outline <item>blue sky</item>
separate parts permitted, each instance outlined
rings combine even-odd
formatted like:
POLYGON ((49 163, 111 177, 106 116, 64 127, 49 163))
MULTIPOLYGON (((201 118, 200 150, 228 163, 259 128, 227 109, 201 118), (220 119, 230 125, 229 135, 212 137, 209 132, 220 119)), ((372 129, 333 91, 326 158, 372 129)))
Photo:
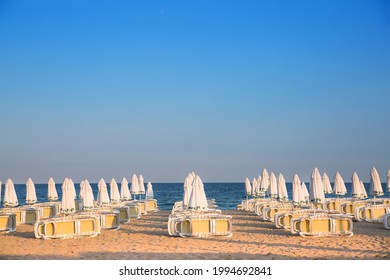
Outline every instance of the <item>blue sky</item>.
POLYGON ((183 181, 188 171, 198 172, 204 181, 239 181, 257 176, 265 166, 270 171, 283 172, 288 182, 296 172, 306 181, 315 165, 332 177, 338 170, 347 182, 355 170, 367 182, 371 167, 376 166, 383 181, 390 166, 390 5, 385 1, 78 1, 0 1, 0 181, 9 177, 23 184, 29 176, 36 182, 46 182, 51 175, 59 183, 66 175, 77 181, 86 178, 93 182, 102 177, 119 179, 137 172, 152 181, 183 181))

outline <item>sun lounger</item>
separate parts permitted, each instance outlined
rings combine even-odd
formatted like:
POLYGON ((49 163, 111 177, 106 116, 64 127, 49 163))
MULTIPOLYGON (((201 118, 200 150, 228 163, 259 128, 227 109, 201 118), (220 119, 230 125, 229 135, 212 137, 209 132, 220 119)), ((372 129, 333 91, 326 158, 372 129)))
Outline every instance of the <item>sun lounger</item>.
POLYGON ((185 217, 183 216, 185 215, 170 215, 168 221, 168 234, 172 236, 178 236, 180 235, 181 227, 181 223, 185 217))
POLYGON ((19 206, 21 207, 8 208, 4 208, 0 209, 0 213, 14 213, 16 218, 16 224, 35 224, 39 219, 39 209, 37 208, 32 207, 28 206, 19 206))
POLYGON ((110 207, 112 210, 119 211, 119 222, 122 223, 126 224, 130 222, 130 207, 128 206, 117 205, 113 205, 110 207))
POLYGON ((142 205, 131 202, 127 202, 122 205, 130 207, 129 208, 130 219, 131 218, 135 218, 137 219, 141 217, 141 206, 142 205))
POLYGON ((228 237, 232 236, 232 229, 231 216, 225 215, 195 215, 193 216, 187 216, 180 224, 180 231, 179 235, 182 237, 198 237, 223 236, 228 237))
POLYGON ((390 229, 390 214, 385 214, 383 217, 383 222, 384 226, 386 229, 390 229))
POLYGON ((311 209, 293 209, 285 212, 280 212, 276 213, 274 217, 274 221, 276 228, 283 228, 287 230, 289 230, 291 226, 291 219, 295 219, 312 214, 321 213, 325 214, 325 213, 329 212, 325 210, 311 209))
POLYGON ((350 199, 344 198, 337 198, 335 199, 331 199, 326 201, 324 207, 325 210, 332 210, 341 211, 341 205, 342 205, 347 202, 351 200, 350 199))
POLYGON ((120 228, 120 212, 116 210, 98 210, 96 211, 92 211, 93 214, 98 215, 98 216, 100 220, 100 228, 103 229, 112 229, 116 230, 120 228))
POLYGON ((355 219, 355 209, 362 206, 366 206, 369 202, 366 200, 357 200, 353 201, 346 201, 341 204, 340 209, 341 213, 343 214, 347 214, 352 215, 355 219))
POLYGON ((296 219, 292 219, 291 224, 291 229, 290 229, 292 233, 297 233, 302 236, 353 236, 353 225, 352 218, 348 216, 344 215, 315 214, 306 216, 296 219))
POLYGON ((266 221, 274 221, 274 217, 276 213, 282 212, 286 212, 291 210, 295 207, 294 206, 293 204, 278 204, 278 205, 266 207, 263 207, 263 210, 262 219, 266 221))
POLYGON ((254 211, 256 215, 260 216, 260 218, 262 217, 263 213, 263 209, 267 207, 274 206, 278 205, 279 203, 278 201, 274 201, 268 200, 270 201, 257 201, 254 205, 254 211))
POLYGON ((158 204, 156 199, 147 199, 146 202, 146 211, 149 212, 157 212, 158 210, 158 204))
POLYGON ((100 232, 100 221, 98 215, 68 215, 70 216, 58 217, 54 218, 40 221, 35 224, 34 228, 35 238, 52 239, 60 238, 63 239, 68 238, 83 237, 87 236, 89 237, 93 237, 97 236, 100 232))
POLYGON ((390 214, 390 205, 386 204, 379 204, 377 205, 372 205, 362 206, 355 209, 355 216, 356 220, 361 221, 371 222, 378 223, 382 223, 384 214, 390 214))
POLYGON ((13 213, 0 213, 0 233, 4 233, 13 232, 16 230, 16 215, 13 213))
POLYGON ((38 209, 39 213, 39 220, 44 219, 52 218, 56 217, 59 212, 58 211, 58 205, 55 203, 46 202, 44 203, 37 203, 32 205, 31 207, 36 208, 38 209))

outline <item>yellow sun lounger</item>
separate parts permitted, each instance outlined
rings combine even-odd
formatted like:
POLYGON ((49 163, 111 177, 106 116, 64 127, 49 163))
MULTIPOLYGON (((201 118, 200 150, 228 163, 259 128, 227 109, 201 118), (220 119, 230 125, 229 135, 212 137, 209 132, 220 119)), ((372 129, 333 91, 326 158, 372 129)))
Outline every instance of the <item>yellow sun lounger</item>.
POLYGON ((68 215, 70 216, 58 217, 41 221, 36 223, 34 227, 34 233, 36 238, 51 239, 61 238, 62 239, 88 236, 89 237, 94 237, 100 234, 100 221, 98 215, 68 215))
POLYGON ((290 231, 293 233, 297 233, 302 236, 353 236, 353 225, 352 218, 348 216, 344 215, 313 214, 315 215, 310 215, 296 219, 292 219, 290 231))
POLYGON ((13 232, 16 230, 16 215, 13 213, 0 213, 0 233, 4 233, 13 232))
POLYGON ((203 215, 187 216, 180 224, 180 231, 179 235, 182 237, 201 237, 219 236, 232 237, 232 227, 231 216, 225 215, 214 215, 203 215))
POLYGON ((155 199, 147 199, 146 202, 146 211, 149 212, 156 212, 158 211, 158 207, 157 200, 155 199))
POLYGON ((333 210, 342 212, 341 211, 341 206, 345 203, 349 201, 350 201, 350 199, 344 198, 338 198, 334 199, 331 199, 326 201, 324 207, 325 210, 333 210))
POLYGON ((382 223, 384 215, 386 214, 390 214, 390 205, 386 204, 379 204, 377 205, 372 205, 362 206, 355 209, 355 216, 356 220, 361 221, 371 222, 378 223, 382 223))
POLYGON ((167 227, 168 225, 168 234, 171 236, 179 236, 181 231, 181 222, 184 220, 185 216, 183 215, 170 215, 169 217, 167 227))
POLYGON ((390 214, 385 214, 383 217, 383 222, 385 229, 390 229, 390 214))
POLYGON ((341 204, 340 209, 341 213, 343 214, 347 214, 352 215, 355 219, 355 209, 359 207, 368 205, 368 201, 366 200, 357 200, 353 201, 346 201, 341 204))
POLYGON ((291 204, 278 204, 278 205, 266 207, 263 207, 263 213, 261 217, 263 220, 268 221, 274 221, 274 217, 276 213, 280 213, 289 211, 293 209, 295 205, 291 204))
POLYGON ((16 224, 35 224, 38 220, 39 222, 39 210, 38 208, 23 206, 19 206, 21 207, 9 208, 4 208, 0 209, 0 213, 14 213, 16 217, 16 224))
POLYGON ((254 211, 256 215, 260 216, 260 218, 262 217, 263 213, 263 209, 267 207, 274 206, 278 205, 279 203, 278 201, 274 201, 268 200, 270 201, 259 201, 254 204, 254 211))
POLYGON ((324 210, 308 209, 294 209, 286 212, 284 212, 276 213, 274 217, 274 221, 276 228, 283 228, 287 230, 289 230, 291 226, 291 219, 295 219, 312 214, 320 213, 323 214, 327 213, 329 211, 324 210))
POLYGON ((116 210, 94 210, 90 212, 87 213, 90 213, 94 215, 97 215, 100 221, 100 228, 103 229, 112 229, 116 230, 120 228, 120 212, 116 210))
POLYGON ((142 213, 141 206, 142 205, 133 202, 133 201, 129 202, 124 203, 124 205, 129 207, 129 210, 130 218, 134 218, 139 219, 141 216, 141 211, 142 213))
POLYGON ((113 205, 110 207, 112 210, 119 211, 119 222, 122 223, 126 224, 130 222, 130 215, 131 217, 130 211, 130 207, 128 206, 117 205, 113 205))

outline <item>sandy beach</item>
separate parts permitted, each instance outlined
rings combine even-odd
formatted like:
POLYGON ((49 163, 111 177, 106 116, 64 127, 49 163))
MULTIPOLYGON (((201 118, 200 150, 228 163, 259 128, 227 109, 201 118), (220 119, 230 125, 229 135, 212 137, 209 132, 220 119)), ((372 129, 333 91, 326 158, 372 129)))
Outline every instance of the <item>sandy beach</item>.
POLYGON ((8 259, 12 260, 21 259, 25 260, 36 259, 40 260, 49 259, 85 259, 89 260, 106 259, 112 260, 123 259, 141 259, 145 260, 176 259, 193 259, 197 260, 218 259, 228 260, 233 259, 239 260, 246 259, 265 259, 269 260, 280 259, 364 259, 390 259, 390 231, 384 229, 383 225, 364 222, 354 222, 354 237, 322 237, 306 238, 293 235, 281 229, 276 229, 272 223, 260 221, 256 214, 238 211, 224 211, 224 213, 233 216, 233 237, 227 238, 218 237, 206 239, 172 237, 167 234, 167 222, 170 211, 159 211, 144 216, 140 219, 132 219, 129 224, 122 224, 118 231, 104 230, 98 237, 58 240, 43 240, 34 238, 33 225, 18 225, 16 233, 0 234, 0 259, 8 259))

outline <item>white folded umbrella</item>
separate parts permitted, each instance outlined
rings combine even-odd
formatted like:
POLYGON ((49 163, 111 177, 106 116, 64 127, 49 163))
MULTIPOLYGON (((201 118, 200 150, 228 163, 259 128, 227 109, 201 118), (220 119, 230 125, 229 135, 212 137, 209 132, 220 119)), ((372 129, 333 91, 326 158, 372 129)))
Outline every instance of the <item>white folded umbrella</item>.
POLYGON ((192 177, 192 173, 185 178, 183 189, 183 202, 182 200, 183 209, 186 209, 188 206, 190 195, 192 191, 192 184, 193 180, 192 177))
POLYGON ((114 178, 110 181, 110 194, 111 202, 120 202, 121 200, 121 199, 119 191, 118 186, 114 178))
POLYGON ((132 177, 132 182, 130 192, 134 195, 134 199, 136 198, 135 195, 140 194, 140 188, 139 190, 138 179, 137 177, 134 173, 132 177))
POLYGON ((390 170, 388 170, 387 177, 387 192, 390 192, 390 170))
POLYGON ((285 202, 288 201, 288 196, 286 184, 284 177, 281 172, 280 174, 279 172, 278 179, 277 187, 278 191, 278 197, 279 201, 285 202))
POLYGON ((94 197, 92 188, 88 180, 84 180, 84 190, 83 205, 83 209, 86 210, 94 208, 94 197))
POLYGON ((145 192, 144 179, 142 175, 139 175, 138 186, 139 184, 139 193, 141 194, 145 194, 145 192))
POLYGON ((303 197, 303 201, 307 203, 310 201, 310 195, 307 188, 305 183, 303 182, 301 182, 301 187, 303 191, 302 193, 303 197))
POLYGON ((324 203, 325 201, 324 190, 320 173, 317 167, 316 166, 312 173, 310 183, 310 200, 315 203, 324 203))
POLYGON ((346 187, 344 181, 339 172, 336 172, 336 174, 334 178, 334 194, 338 196, 344 196, 346 193, 346 187))
POLYGON ((373 167, 370 174, 370 194, 375 197, 378 196, 382 196, 384 195, 383 188, 381 183, 379 174, 375 167, 373 167))
POLYGON ((258 184, 256 178, 253 178, 252 182, 252 186, 251 195, 253 196, 257 196, 257 186, 258 184))
POLYGON ((153 199, 154 197, 153 188, 151 182, 148 182, 147 184, 146 199, 153 199))
POLYGON ((264 168, 262 173, 262 177, 259 189, 260 192, 266 192, 268 190, 269 186, 269 176, 267 170, 264 168))
POLYGON ((28 178, 27 182, 26 183, 26 204, 33 204, 37 202, 37 198, 36 193, 35 186, 31 178, 28 178))
POLYGON ((277 198, 278 194, 277 189, 277 180, 275 175, 272 171, 269 178, 269 187, 267 191, 267 195, 272 198, 277 198))
POLYGON ((51 176, 48 182, 48 200, 51 201, 57 201, 58 199, 58 195, 55 184, 54 180, 51 176))
POLYGON ((131 195, 129 190, 128 183, 127 179, 124 176, 121 182, 121 190, 120 188, 121 199, 124 201, 130 200, 131 199, 131 195))
POLYGON ((327 194, 332 194, 333 192, 329 178, 327 174, 325 173, 324 172, 322 179, 323 184, 324 188, 324 193, 327 194))
POLYGON ((302 189, 300 180, 297 174, 295 174, 293 178, 292 187, 292 192, 293 190, 292 196, 294 206, 295 205, 301 205, 303 202, 303 189, 302 189))
POLYGON ((76 212, 75 201, 75 196, 74 196, 72 184, 70 179, 66 178, 65 179, 62 185, 62 191, 61 208, 61 212, 65 214, 73 213, 76 212))
POLYGON ((103 178, 102 177, 99 181, 98 186, 98 194, 97 201, 98 205, 102 206, 106 205, 109 205, 110 203, 109 194, 108 196, 107 186, 103 178))
POLYGON ((356 172, 354 172, 352 176, 352 189, 351 196, 355 198, 363 198, 363 191, 361 187, 360 180, 356 172))
POLYGON ((18 199, 16 194, 14 185, 11 179, 7 179, 6 183, 5 184, 4 196, 3 203, 4 207, 14 207, 18 206, 18 199))
POLYGON ((363 199, 368 198, 368 197, 364 184, 362 180, 360 180, 360 182, 362 193, 362 197, 363 199))
POLYGON ((249 178, 246 178, 245 180, 245 184, 246 196, 248 197, 251 193, 252 188, 249 178))

